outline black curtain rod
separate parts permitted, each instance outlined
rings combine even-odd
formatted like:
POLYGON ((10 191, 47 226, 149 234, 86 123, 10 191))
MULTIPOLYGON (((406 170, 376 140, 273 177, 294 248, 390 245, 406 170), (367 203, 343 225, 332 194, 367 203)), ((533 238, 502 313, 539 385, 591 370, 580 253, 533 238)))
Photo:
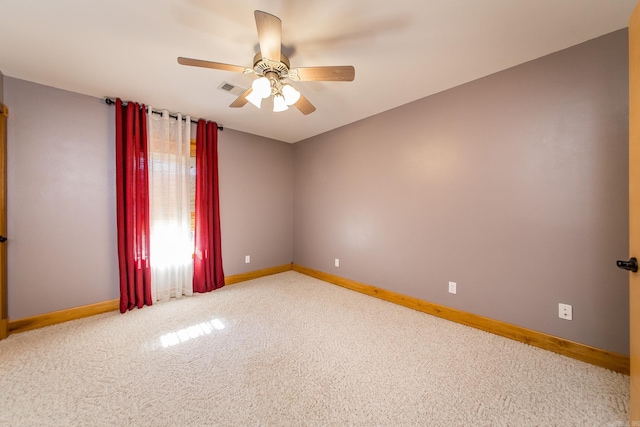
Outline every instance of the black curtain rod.
MULTIPOLYGON (((105 100, 106 104, 110 105, 115 104, 115 99, 106 97, 105 100)), ((162 112, 151 109, 151 113, 153 114, 162 115, 162 112)), ((176 113, 169 113, 169 117, 176 119, 178 117, 176 113)), ((221 125, 217 125, 218 130, 222 131, 225 128, 221 125)), ((193 123, 198 123, 198 119, 191 119, 192 124, 193 123)), ((127 105, 128 102, 124 101, 121 102, 123 106, 127 105)), ((186 116, 182 116, 182 120, 186 120, 186 116)))

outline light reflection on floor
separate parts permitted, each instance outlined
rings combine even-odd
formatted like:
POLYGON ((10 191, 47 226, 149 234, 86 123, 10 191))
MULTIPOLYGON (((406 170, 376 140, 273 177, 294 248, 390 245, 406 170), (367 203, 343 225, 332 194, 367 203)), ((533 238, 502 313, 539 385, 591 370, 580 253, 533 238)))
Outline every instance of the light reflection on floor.
POLYGON ((211 334, 215 330, 221 330, 225 328, 225 326, 221 320, 217 318, 215 318, 210 321, 200 323, 180 330, 162 335, 160 338, 161 343, 164 348, 170 347, 187 341, 192 339, 211 334))

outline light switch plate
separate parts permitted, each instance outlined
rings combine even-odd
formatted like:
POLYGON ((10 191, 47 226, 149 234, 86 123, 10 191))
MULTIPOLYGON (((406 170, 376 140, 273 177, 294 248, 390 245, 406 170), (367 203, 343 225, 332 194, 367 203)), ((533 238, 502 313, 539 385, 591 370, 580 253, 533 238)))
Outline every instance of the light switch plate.
POLYGON ((457 292, 457 286, 456 282, 453 282, 449 281, 449 293, 456 294, 457 292))

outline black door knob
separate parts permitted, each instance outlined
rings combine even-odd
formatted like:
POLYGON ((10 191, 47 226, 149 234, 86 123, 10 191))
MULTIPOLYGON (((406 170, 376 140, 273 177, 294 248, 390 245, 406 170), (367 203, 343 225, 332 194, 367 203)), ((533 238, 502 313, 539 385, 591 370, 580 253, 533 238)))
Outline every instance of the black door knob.
POLYGON ((3 236, 0 235, 0 243, 4 243, 3 242, 7 241, 7 238, 3 236))
POLYGON ((622 261, 620 260, 616 261, 617 267, 626 270, 634 272, 638 272, 638 263, 637 258, 633 257, 628 261, 622 261))

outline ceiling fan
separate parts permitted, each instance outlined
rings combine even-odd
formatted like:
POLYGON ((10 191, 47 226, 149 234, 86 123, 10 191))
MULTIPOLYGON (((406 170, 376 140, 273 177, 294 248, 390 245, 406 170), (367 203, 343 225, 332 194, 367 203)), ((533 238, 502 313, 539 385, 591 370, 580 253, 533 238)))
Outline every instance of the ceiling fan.
POLYGON ((178 64, 251 74, 255 73, 260 77, 253 81, 252 85, 229 106, 234 108, 243 107, 248 101, 260 108, 261 100, 273 96, 273 112, 285 111, 289 106, 293 105, 305 115, 312 113, 316 109, 307 99, 288 83, 282 83, 287 79, 295 81, 353 81, 355 76, 355 70, 353 66, 332 66, 291 68, 289 60, 281 51, 281 38, 282 22, 278 17, 262 11, 256 10, 254 14, 257 28, 260 50, 253 58, 253 68, 195 59, 178 57, 178 64))

